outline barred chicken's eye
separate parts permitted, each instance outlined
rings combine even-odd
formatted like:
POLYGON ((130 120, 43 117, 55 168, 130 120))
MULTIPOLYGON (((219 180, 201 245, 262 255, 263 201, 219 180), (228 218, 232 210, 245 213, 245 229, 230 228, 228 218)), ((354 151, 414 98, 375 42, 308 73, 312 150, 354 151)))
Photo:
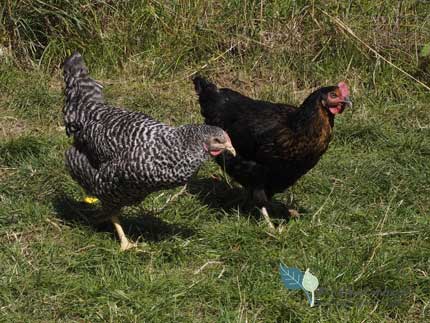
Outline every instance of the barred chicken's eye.
POLYGON ((214 142, 218 144, 222 143, 220 142, 222 141, 218 138, 214 138, 214 142))

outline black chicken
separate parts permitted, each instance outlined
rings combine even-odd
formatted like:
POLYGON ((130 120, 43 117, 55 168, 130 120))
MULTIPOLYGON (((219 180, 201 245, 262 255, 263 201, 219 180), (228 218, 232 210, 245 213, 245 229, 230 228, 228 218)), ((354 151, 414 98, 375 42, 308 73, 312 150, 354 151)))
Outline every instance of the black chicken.
POLYGON ((64 62, 65 97, 64 120, 67 134, 74 139, 73 146, 65 152, 66 164, 71 175, 88 193, 98 198, 101 202, 105 217, 113 222, 121 242, 121 251, 134 246, 127 240, 118 219, 120 209, 124 206, 139 203, 150 193, 162 189, 171 188, 185 184, 188 180, 199 168, 203 162, 227 150, 235 154, 228 135, 221 128, 205 125, 186 125, 175 128, 161 123, 140 112, 131 112, 105 104, 102 95, 102 86, 91 78, 80 54, 76 52, 64 62))
POLYGON ((217 86, 198 76, 193 79, 202 112, 206 124, 220 127, 228 133, 237 152, 236 157, 223 155, 216 158, 217 162, 224 167, 228 174, 248 190, 255 203, 259 208, 270 228, 274 228, 267 211, 271 199, 275 193, 283 192, 316 165, 322 155, 327 149, 332 136, 335 115, 343 112, 346 106, 351 104, 348 87, 343 81, 336 86, 322 87, 307 97, 300 107, 255 100, 227 88, 218 89, 217 86))

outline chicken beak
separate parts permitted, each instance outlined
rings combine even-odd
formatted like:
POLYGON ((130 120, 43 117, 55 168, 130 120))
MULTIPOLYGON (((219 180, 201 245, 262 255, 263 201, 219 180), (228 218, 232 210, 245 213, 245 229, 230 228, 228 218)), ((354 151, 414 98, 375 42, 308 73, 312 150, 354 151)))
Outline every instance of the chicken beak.
POLYGON ((226 150, 235 157, 236 156, 236 152, 234 148, 231 144, 226 144, 225 149, 226 150))
POLYGON ((342 102, 342 103, 346 105, 350 108, 354 107, 353 106, 352 101, 351 101, 349 96, 346 96, 342 102))
POLYGON ((226 140, 225 144, 224 145, 224 149, 226 150, 234 157, 236 156, 236 152, 233 146, 230 138, 227 132, 224 131, 224 136, 226 140))

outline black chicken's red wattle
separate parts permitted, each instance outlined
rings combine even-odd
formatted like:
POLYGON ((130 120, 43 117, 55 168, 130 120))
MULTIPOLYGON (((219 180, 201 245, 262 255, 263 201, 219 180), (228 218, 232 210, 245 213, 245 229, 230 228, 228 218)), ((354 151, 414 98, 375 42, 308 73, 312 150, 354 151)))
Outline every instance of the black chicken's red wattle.
POLYGON ((342 105, 337 105, 339 106, 329 107, 330 114, 331 112, 334 115, 338 114, 343 112, 343 108, 342 105))

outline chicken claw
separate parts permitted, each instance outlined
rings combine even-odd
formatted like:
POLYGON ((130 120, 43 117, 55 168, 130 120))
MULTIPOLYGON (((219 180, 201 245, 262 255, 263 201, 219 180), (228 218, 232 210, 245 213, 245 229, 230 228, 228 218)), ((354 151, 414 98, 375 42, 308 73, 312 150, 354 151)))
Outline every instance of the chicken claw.
POLYGON ((125 251, 131 249, 137 248, 137 243, 131 243, 126 237, 124 241, 123 239, 121 242, 120 251, 125 251))
MULTIPOLYGON (((280 234, 283 232, 286 226, 281 224, 279 224, 276 228, 275 226, 272 221, 271 221, 266 207, 262 207, 260 210, 261 213, 265 220, 268 225, 269 228, 268 228, 271 233, 280 234)), ((289 210, 291 213, 291 211, 295 211, 297 214, 298 216, 298 212, 294 210, 289 210)))
POLYGON ((298 218, 300 217, 300 213, 297 210, 293 209, 288 209, 289 215, 290 217, 294 218, 298 218))
POLYGON ((275 227, 271 221, 268 213, 266 207, 263 206, 260 210, 260 212, 264 218, 269 227, 269 230, 273 232, 276 231, 275 227))
POLYGON ((119 219, 117 215, 115 215, 111 217, 111 220, 117 232, 121 244, 120 249, 121 251, 125 251, 137 247, 137 244, 135 243, 131 243, 127 238, 119 221, 119 219))

